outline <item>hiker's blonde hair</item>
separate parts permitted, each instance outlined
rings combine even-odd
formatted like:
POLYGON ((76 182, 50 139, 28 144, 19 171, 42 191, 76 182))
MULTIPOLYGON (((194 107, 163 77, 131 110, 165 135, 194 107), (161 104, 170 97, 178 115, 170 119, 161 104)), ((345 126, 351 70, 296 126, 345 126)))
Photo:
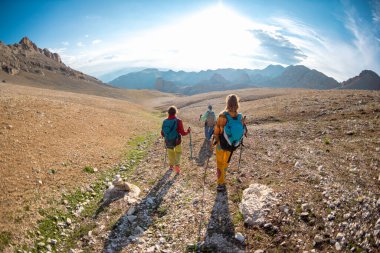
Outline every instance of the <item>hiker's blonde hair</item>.
POLYGON ((231 94, 226 97, 226 106, 225 110, 231 112, 237 112, 239 108, 239 102, 240 98, 236 95, 235 94, 231 94))

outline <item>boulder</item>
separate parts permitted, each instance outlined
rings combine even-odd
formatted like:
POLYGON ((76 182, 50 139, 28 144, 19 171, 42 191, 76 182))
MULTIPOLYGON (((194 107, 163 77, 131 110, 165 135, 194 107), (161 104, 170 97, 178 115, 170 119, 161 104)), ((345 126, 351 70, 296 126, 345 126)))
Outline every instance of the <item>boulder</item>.
POLYGON ((240 210, 244 218, 244 222, 248 225, 263 225, 265 222, 265 217, 270 209, 277 201, 276 197, 271 188, 270 188, 265 185, 258 184, 254 183, 256 184, 251 184, 248 188, 243 191, 242 201, 240 205, 240 210))
POLYGON ((126 196, 128 196, 133 198, 137 198, 140 194, 141 190, 135 185, 125 182, 124 181, 120 176, 121 175, 116 175, 112 183, 109 187, 104 194, 103 201, 106 202, 111 202, 114 200, 120 199, 126 196))

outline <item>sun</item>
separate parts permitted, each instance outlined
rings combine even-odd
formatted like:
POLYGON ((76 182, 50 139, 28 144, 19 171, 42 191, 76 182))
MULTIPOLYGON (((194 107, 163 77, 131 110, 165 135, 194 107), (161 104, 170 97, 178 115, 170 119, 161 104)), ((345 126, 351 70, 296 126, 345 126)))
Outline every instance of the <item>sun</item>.
POLYGON ((129 59, 134 57, 150 59, 150 62, 140 63, 146 65, 154 65, 167 66, 167 68, 190 70, 198 70, 203 69, 229 67, 233 66, 238 68, 249 67, 250 60, 247 56, 247 52, 253 52, 257 48, 259 43, 249 31, 255 27, 255 23, 234 11, 234 10, 222 4, 218 4, 204 9, 198 12, 183 17, 174 23, 163 26, 139 35, 128 47, 133 48, 133 52, 129 52, 129 59))

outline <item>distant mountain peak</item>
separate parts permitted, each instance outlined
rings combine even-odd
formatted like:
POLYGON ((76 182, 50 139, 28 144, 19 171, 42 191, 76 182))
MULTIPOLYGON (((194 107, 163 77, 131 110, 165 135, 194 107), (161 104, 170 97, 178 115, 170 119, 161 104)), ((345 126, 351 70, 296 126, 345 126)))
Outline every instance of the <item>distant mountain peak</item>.
POLYGON ((375 72, 371 70, 363 70, 359 75, 349 79, 341 83, 343 89, 354 89, 373 90, 380 90, 380 79, 379 75, 375 72))
POLYGON ((363 70, 359 75, 359 77, 367 76, 378 77, 380 76, 375 72, 371 70, 363 70))
POLYGON ((24 49, 29 49, 33 50, 38 51, 38 48, 35 43, 32 42, 29 38, 25 36, 25 37, 22 38, 19 43, 24 49))

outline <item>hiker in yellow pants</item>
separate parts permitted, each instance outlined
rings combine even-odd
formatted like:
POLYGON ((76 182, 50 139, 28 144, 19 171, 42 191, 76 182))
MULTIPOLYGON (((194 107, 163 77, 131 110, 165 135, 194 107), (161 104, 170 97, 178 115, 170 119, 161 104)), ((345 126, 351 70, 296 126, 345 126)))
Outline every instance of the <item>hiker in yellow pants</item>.
MULTIPOLYGON (((227 118, 241 119, 242 116, 238 114, 239 104, 239 96, 232 94, 227 96, 226 101, 226 106, 225 110, 220 113, 216 124, 214 128, 214 140, 213 144, 216 145, 217 174, 217 183, 218 185, 217 190, 222 191, 226 190, 226 181, 225 183, 226 172, 232 155, 224 134, 224 128, 229 127, 227 118)), ((244 120, 236 120, 233 124, 238 124, 244 129, 245 124, 244 120)), ((244 133, 240 133, 241 135, 244 133)))
POLYGON ((178 165, 179 168, 181 158, 182 150, 182 146, 183 145, 179 144, 172 149, 170 148, 167 149, 168 155, 169 164, 170 168, 172 168, 176 165, 178 165))
POLYGON ((178 173, 180 173, 180 163, 182 151, 181 141, 181 137, 186 135, 190 133, 191 130, 189 126, 187 130, 188 131, 184 131, 182 120, 176 117, 178 111, 175 106, 170 106, 168 110, 168 118, 163 121, 162 127, 161 134, 165 139, 165 144, 167 149, 170 169, 173 170, 173 169, 178 173))

